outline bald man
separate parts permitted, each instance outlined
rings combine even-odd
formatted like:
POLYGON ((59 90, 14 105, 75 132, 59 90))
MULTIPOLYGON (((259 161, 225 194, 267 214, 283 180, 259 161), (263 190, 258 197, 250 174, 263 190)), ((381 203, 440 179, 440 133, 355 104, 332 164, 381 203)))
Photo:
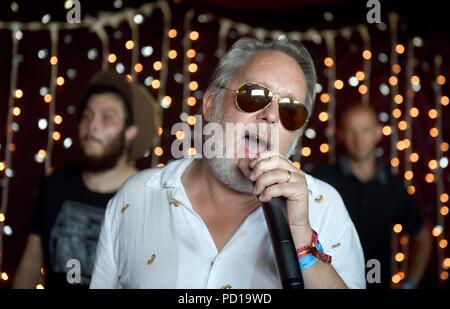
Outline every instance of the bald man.
MULTIPOLYGON (((350 106, 342 112, 338 126, 338 138, 345 148, 346 152, 335 164, 319 167, 313 172, 314 176, 327 182, 337 189, 341 195, 358 232, 364 252, 366 263, 374 258, 380 262, 380 275, 371 272, 367 284, 367 288, 389 288, 391 280, 391 236, 392 226, 397 223, 401 224, 404 231, 410 235, 411 250, 409 256, 408 270, 402 284, 402 288, 413 288, 417 287, 423 275, 429 260, 431 244, 430 234, 423 221, 417 203, 405 190, 403 180, 399 177, 392 175, 387 168, 376 158, 375 149, 382 136, 382 130, 377 118, 376 112, 371 106, 358 103, 350 106)), ((371 261, 366 270, 370 271, 375 264, 371 261)))

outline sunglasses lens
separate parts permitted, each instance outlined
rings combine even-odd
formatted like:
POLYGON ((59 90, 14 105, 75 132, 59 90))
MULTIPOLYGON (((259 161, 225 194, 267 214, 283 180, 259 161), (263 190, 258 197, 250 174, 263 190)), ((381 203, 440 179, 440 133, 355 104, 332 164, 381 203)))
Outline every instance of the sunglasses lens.
MULTIPOLYGON (((263 109, 271 103, 272 99, 272 94, 269 89, 268 89, 263 86, 253 83, 245 83, 239 89, 236 98, 236 102, 239 109, 245 112, 252 113, 263 109)), ((288 97, 280 99, 278 103, 281 122, 284 127, 288 130, 294 131, 300 129, 306 121, 308 117, 308 112, 305 105, 292 102, 288 97)))
POLYGON ((271 102, 272 98, 269 90, 259 85, 251 83, 246 83, 240 87, 237 95, 236 100, 238 106, 242 111, 251 113, 260 110, 264 108, 271 102))
POLYGON ((280 103, 280 107, 279 110, 281 122, 286 129, 292 131, 300 129, 304 125, 306 121, 308 116, 308 112, 306 107, 302 104, 290 103, 280 103))

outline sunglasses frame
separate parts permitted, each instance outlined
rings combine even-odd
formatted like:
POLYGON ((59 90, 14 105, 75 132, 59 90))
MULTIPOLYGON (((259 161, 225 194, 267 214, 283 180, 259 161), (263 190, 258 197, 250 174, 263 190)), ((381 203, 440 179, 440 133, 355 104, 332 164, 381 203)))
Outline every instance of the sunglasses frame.
MULTIPOLYGON (((237 90, 232 89, 224 86, 218 86, 218 88, 232 91, 235 95, 235 104, 238 110, 245 113, 251 113, 253 112, 248 112, 241 109, 238 102, 238 98, 239 94, 243 92, 241 88, 247 84, 259 86, 265 90, 267 90, 270 96, 270 101, 267 105, 260 109, 254 112, 265 111, 272 103, 274 98, 276 97, 280 98, 278 100, 279 104, 282 99, 288 98, 290 101, 290 103, 281 103, 284 104, 297 104, 301 105, 305 108, 306 112, 306 116, 305 121, 298 129, 292 130, 286 129, 290 131, 294 131, 298 130, 305 125, 309 117, 309 111, 306 104, 294 99, 293 100, 288 96, 282 96, 278 93, 274 93, 269 87, 257 82, 245 82, 239 86, 237 90)), ((280 123, 284 126, 282 122, 280 117, 280 123)))

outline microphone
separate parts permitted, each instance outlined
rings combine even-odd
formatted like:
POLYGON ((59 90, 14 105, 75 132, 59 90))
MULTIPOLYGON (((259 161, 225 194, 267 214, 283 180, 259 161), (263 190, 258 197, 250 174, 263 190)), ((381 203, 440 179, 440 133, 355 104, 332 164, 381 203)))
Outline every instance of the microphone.
POLYGON ((272 244, 283 289, 304 289, 304 284, 295 247, 287 219, 286 210, 286 203, 285 198, 277 197, 278 198, 273 198, 268 202, 263 203, 263 210, 271 239, 272 244))

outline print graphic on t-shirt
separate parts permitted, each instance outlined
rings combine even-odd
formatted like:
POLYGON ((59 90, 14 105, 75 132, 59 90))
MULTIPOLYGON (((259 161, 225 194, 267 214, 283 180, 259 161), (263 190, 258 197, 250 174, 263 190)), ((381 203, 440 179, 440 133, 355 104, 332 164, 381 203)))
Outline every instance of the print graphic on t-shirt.
POLYGON ((88 285, 91 277, 95 260, 96 248, 105 210, 102 208, 92 206, 78 202, 68 200, 63 203, 61 210, 57 217, 54 225, 51 231, 49 243, 51 269, 57 273, 65 273, 69 270, 66 266, 67 260, 76 259, 80 262, 81 268, 81 285, 88 285))

